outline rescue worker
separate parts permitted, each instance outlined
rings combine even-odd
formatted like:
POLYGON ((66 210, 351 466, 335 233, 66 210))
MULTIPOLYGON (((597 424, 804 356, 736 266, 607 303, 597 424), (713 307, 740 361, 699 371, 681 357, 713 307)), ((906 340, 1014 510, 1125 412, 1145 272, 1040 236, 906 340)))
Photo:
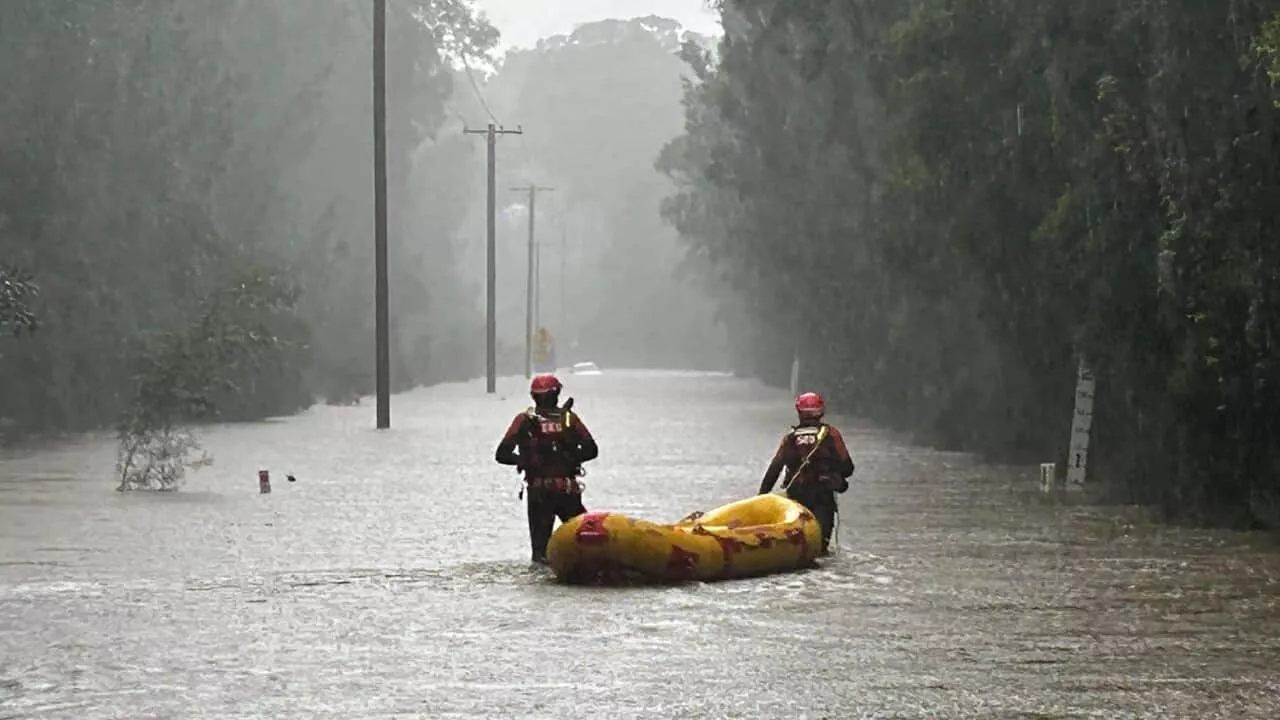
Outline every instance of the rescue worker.
POLYGON ((848 479, 854 472, 855 466, 839 430, 823 421, 825 403, 820 395, 808 391, 797 398, 795 405, 799 423, 783 436, 760 485, 760 495, 771 492, 782 469, 787 468, 787 478, 782 485, 787 496, 803 505, 813 513, 818 520, 822 535, 821 555, 827 555, 838 507, 835 493, 844 493, 849 487, 848 479))
POLYGON ((495 458, 499 464, 515 466, 524 475, 527 497, 527 513, 533 562, 547 564, 546 552, 556 516, 563 523, 587 511, 582 502, 582 487, 577 478, 583 474, 581 464, 598 457, 598 447, 587 427, 571 409, 572 399, 563 408, 559 406, 560 382, 553 374, 542 374, 532 379, 530 392, 535 405, 515 417, 496 449, 495 458))

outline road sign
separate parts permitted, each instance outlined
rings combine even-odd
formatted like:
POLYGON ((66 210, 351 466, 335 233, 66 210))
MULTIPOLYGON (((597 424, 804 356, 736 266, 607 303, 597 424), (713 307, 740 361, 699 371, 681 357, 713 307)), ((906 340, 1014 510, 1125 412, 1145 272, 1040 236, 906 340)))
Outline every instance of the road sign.
POLYGON ((552 372, 556 369, 555 354, 555 346, 553 338, 545 328, 540 328, 535 332, 534 343, 534 356, 533 360, 536 372, 552 372))

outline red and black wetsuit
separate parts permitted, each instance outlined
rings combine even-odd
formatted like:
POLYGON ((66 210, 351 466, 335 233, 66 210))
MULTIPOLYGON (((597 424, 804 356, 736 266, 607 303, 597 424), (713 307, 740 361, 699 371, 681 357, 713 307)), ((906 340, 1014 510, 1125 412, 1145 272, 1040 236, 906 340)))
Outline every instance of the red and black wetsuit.
POLYGON ((771 492, 782 469, 786 467, 789 481, 784 483, 787 495, 813 512, 822 530, 822 549, 826 551, 833 529, 837 505, 834 493, 844 493, 848 488, 848 478, 854 473, 855 465, 839 430, 829 424, 817 422, 798 425, 783 436, 760 485, 760 494, 771 492))
POLYGON ((581 464, 598 457, 598 447, 589 430, 576 413, 552 406, 544 408, 532 408, 514 418, 496 450, 494 459, 501 464, 514 466, 524 472, 528 498, 527 510, 533 562, 544 562, 547 545, 557 516, 563 522, 586 512, 582 502, 581 487, 577 480, 581 473, 581 464))

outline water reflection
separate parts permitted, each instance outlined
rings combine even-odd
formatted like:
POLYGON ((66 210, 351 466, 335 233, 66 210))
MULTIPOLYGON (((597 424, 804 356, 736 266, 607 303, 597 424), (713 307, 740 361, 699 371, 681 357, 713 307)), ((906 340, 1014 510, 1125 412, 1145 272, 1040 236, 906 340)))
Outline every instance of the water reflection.
MULTIPOLYGON (((217 717, 579 717, 587 707, 613 718, 1274 717, 1280 642, 1280 556, 1251 536, 1160 527, 1136 511, 1054 506, 1036 494, 1033 472, 980 465, 968 457, 908 447, 870 428, 851 427, 846 437, 859 462, 858 481, 844 499, 840 552, 816 570, 761 579, 663 588, 563 588, 524 562, 527 539, 515 476, 488 462, 497 436, 522 403, 519 381, 503 381, 504 401, 477 394, 477 386, 446 386, 396 397, 394 429, 375 434, 370 409, 320 407, 288 421, 210 429, 206 443, 219 461, 178 494, 122 496, 112 491, 113 448, 103 438, 6 456, 0 466, 0 718, 217 717), (280 479, 271 495, 256 494, 259 466, 280 479)), ((611 374, 567 380, 603 451, 589 479, 588 506, 671 520, 751 492, 791 409, 785 398, 728 377, 611 374), (691 394, 701 398, 697 418, 682 403, 691 394)))

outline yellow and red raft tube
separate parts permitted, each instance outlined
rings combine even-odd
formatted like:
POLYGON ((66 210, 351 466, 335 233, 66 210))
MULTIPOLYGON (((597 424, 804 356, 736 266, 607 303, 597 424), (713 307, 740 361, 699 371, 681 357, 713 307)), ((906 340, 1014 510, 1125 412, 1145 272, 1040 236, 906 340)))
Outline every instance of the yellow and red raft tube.
POLYGON ((570 583, 667 583, 689 581, 710 581, 767 575, 801 569, 813 565, 820 547, 821 535, 817 519, 799 503, 778 494, 762 494, 721 506, 703 514, 695 513, 674 524, 660 524, 609 512, 589 512, 560 525, 553 534, 548 545, 548 561, 558 580, 570 583))

